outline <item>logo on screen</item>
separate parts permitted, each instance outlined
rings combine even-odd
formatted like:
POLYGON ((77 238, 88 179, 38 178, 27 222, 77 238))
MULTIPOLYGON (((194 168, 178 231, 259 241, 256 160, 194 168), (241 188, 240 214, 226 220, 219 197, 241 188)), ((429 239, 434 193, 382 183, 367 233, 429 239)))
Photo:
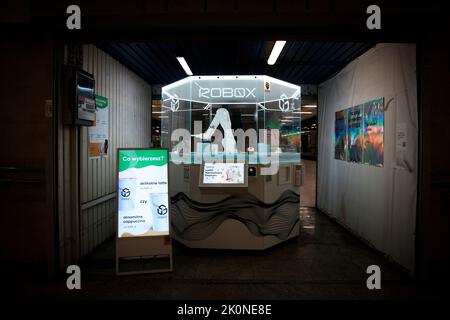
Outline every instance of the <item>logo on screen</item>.
POLYGON ((127 198, 129 197, 131 193, 129 189, 128 188, 124 188, 123 190, 122 188, 121 195, 122 197, 127 198))
POLYGON ((167 207, 164 205, 160 205, 159 207, 158 205, 157 212, 159 215, 163 215, 167 214, 167 207))

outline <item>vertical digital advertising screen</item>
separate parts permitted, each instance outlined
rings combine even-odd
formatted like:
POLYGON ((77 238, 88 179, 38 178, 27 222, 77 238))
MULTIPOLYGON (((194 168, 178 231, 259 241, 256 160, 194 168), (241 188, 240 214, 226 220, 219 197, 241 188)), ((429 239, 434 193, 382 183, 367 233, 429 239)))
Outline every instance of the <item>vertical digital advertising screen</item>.
POLYGON ((167 150, 154 149, 118 149, 118 238, 129 237, 156 236, 169 234, 169 205, 168 182, 168 154, 167 150))

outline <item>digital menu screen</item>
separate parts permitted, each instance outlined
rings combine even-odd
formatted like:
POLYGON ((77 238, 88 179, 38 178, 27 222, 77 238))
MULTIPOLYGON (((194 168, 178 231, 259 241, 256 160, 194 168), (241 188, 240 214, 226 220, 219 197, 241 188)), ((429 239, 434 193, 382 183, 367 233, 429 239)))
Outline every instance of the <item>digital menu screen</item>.
POLYGON ((160 236, 169 234, 169 205, 168 182, 168 157, 167 150, 161 149, 118 149, 118 238, 129 237, 160 236))
POLYGON ((245 178, 245 167, 244 163, 204 163, 203 168, 202 184, 207 185, 243 185, 246 183, 245 178))

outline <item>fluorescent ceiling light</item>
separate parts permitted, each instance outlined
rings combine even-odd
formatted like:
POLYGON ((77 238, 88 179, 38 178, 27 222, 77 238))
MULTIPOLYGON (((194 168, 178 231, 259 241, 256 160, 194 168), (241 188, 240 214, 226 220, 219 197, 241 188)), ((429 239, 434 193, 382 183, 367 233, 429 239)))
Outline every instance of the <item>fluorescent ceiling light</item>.
POLYGON ((152 111, 152 114, 162 114, 166 113, 166 111, 152 111))
POLYGON ((276 41, 273 47, 267 62, 270 65, 274 65, 276 62, 286 42, 287 41, 276 41))
POLYGON ((303 105, 302 108, 317 108, 317 105, 303 105))
POLYGON ((310 111, 299 111, 301 112, 297 111, 292 112, 298 114, 312 114, 312 112, 310 111))
POLYGON ((164 119, 168 118, 168 116, 160 116, 157 118, 164 119))
POLYGON ((187 75, 192 76, 193 74, 185 59, 183 58, 185 57, 177 57, 177 59, 180 64, 186 73, 187 75))

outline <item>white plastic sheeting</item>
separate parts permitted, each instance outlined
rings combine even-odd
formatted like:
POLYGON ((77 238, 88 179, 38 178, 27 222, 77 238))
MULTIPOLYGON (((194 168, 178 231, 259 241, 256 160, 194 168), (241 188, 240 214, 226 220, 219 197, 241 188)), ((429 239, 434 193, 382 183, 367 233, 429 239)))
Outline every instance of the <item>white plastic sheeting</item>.
POLYGON ((318 115, 319 127, 318 180, 317 190, 318 208, 339 221, 349 229, 363 238, 412 273, 414 272, 414 255, 417 185, 418 124, 416 70, 416 48, 414 44, 379 44, 353 61, 334 77, 320 85, 318 94, 319 104, 318 115), (378 97, 385 97, 384 157, 384 166, 380 167, 348 162, 334 159, 334 128, 335 112, 353 106, 369 101, 378 97), (407 132, 401 141, 407 144, 398 146, 396 142, 402 132, 407 132))

